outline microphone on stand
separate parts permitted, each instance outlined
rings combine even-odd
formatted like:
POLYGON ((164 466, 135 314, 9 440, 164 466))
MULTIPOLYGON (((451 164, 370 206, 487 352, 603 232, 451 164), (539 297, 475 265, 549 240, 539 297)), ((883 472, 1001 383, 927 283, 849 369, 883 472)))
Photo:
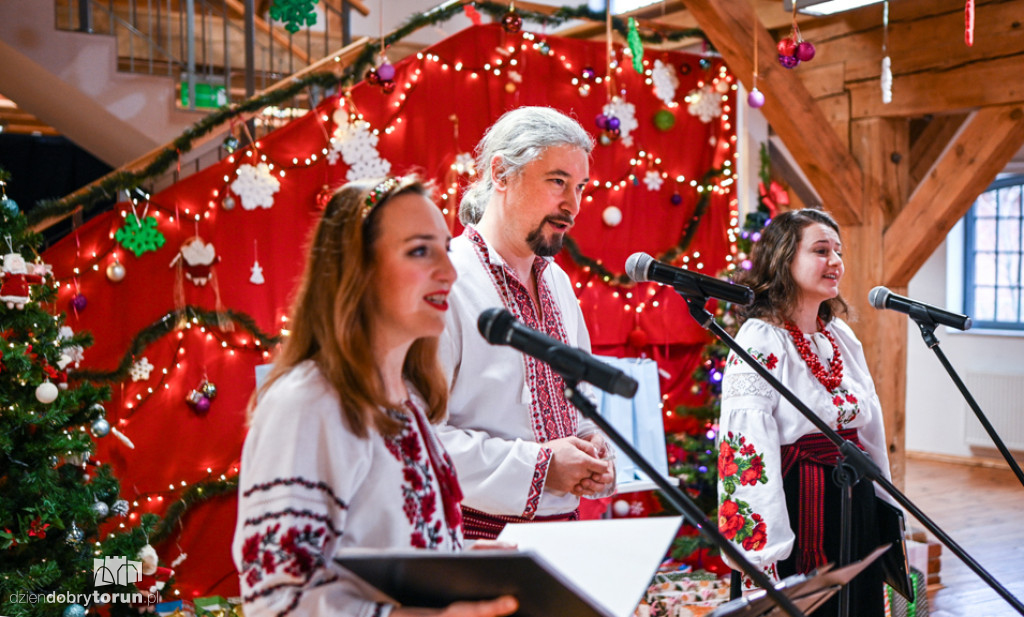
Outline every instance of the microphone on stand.
POLYGON ((645 252, 636 252, 628 258, 625 267, 626 273, 634 282, 645 282, 650 281, 671 286, 683 296, 698 296, 708 298, 714 298, 739 305, 747 305, 754 301, 754 293, 750 288, 659 262, 645 252))
POLYGON ((893 293, 887 288, 883 286, 876 286, 869 293, 869 303, 876 309, 888 309, 907 314, 913 317, 915 313, 923 312, 935 323, 964 331, 970 329, 973 323, 969 316, 953 313, 937 307, 910 299, 893 293))
POLYGON ((585 381, 602 390, 628 398, 634 397, 639 384, 623 372, 583 351, 565 344, 520 323, 504 308, 489 308, 480 313, 478 320, 478 329, 485 339, 493 345, 508 345, 549 365, 564 378, 585 381))

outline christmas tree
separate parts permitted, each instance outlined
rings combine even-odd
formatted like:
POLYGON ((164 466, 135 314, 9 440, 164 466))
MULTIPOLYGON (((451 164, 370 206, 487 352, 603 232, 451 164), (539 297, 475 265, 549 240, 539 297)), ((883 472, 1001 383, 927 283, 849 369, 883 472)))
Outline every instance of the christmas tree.
POLYGON ((109 388, 74 380, 74 370, 92 339, 88 334, 71 332, 53 304, 56 294, 49 266, 42 263, 36 251, 42 239, 27 227, 26 218, 5 192, 9 174, 0 168, 0 241, 4 249, 0 286, 0 518, 0 614, 10 617, 44 615, 82 616, 101 603, 110 614, 137 614, 135 606, 155 601, 142 572, 155 573, 156 562, 147 538, 159 518, 152 514, 132 521, 128 502, 120 498, 118 482, 107 467, 90 460, 95 439, 117 432, 106 420, 103 402, 109 398, 109 388))
MULTIPOLYGON (((672 424, 675 430, 667 434, 667 448, 670 474, 680 478, 680 483, 712 522, 717 520, 717 484, 718 472, 716 440, 721 399, 721 381, 730 349, 716 337, 703 348, 701 362, 693 374, 692 394, 705 396, 705 404, 695 407, 676 407, 672 424)), ((745 216, 736 245, 737 250, 735 263, 741 268, 750 268, 749 255, 753 244, 759 240, 761 231, 776 214, 780 206, 789 206, 788 192, 770 177, 770 157, 766 145, 762 144, 760 151, 759 200, 755 208, 745 216)), ((694 566, 716 571, 722 570, 724 566, 717 558, 718 550, 694 528, 688 528, 679 536, 673 546, 672 557, 694 566)), ((731 335, 735 335, 738 325, 735 307, 727 303, 720 303, 714 316, 719 325, 731 335)))

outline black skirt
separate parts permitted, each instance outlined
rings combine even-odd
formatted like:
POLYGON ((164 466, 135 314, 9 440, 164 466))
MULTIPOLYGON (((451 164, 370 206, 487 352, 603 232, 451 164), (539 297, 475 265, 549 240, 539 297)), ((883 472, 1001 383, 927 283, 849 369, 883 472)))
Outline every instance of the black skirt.
MULTIPOLYGON (((873 483, 865 479, 853 486, 851 560, 856 561, 865 557, 881 544, 875 510, 875 495, 873 483)), ((847 617, 884 617, 884 581, 880 562, 876 560, 849 583, 850 607, 847 617)), ((842 529, 841 506, 842 490, 832 478, 833 467, 826 467, 824 507, 824 528, 823 547, 828 563, 838 564, 842 529)), ((798 528, 799 506, 799 465, 795 465, 783 479, 791 527, 798 528)), ((777 568, 780 579, 797 573, 796 560, 801 548, 799 534, 789 558, 778 562, 777 568)), ((835 617, 839 615, 839 593, 807 617, 835 617)))

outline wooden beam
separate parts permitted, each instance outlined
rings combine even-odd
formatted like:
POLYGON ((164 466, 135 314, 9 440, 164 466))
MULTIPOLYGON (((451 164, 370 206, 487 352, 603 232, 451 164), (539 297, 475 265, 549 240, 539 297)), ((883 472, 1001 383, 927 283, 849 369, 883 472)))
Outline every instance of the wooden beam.
POLYGON ((912 187, 916 187, 931 169, 949 143, 957 133, 968 115, 967 113, 937 116, 933 116, 927 125, 911 146, 909 165, 909 179, 912 187))
POLYGON ((890 287, 904 287, 944 239, 952 227, 967 211, 975 199, 992 181, 1024 143, 1024 104, 1016 104, 981 108, 965 122, 960 131, 911 196, 908 202, 884 234, 885 273, 883 284, 890 287))
MULTIPOLYGON (((847 270, 842 283, 843 296, 852 308, 851 325, 861 341, 882 409, 890 467, 895 485, 902 488, 905 465, 905 420, 907 331, 906 319, 892 311, 877 311, 870 307, 867 297, 871 288, 880 284, 884 274, 883 234, 891 210, 901 208, 906 197, 906 165, 893 161, 892 152, 905 153, 909 147, 908 123, 904 120, 875 118, 851 123, 851 151, 862 167, 865 177, 863 218, 860 225, 844 227, 842 233, 847 270)), ((905 293, 905 288, 896 293, 905 293)))
POLYGON ((777 61, 777 52, 773 38, 761 23, 747 0, 683 0, 685 4, 732 71, 749 89, 754 68, 752 57, 756 32, 759 80, 757 86, 765 94, 766 102, 762 110, 770 125, 782 139, 802 170, 823 200, 823 204, 842 224, 859 223, 861 216, 862 174, 856 162, 794 71, 782 68, 777 61))

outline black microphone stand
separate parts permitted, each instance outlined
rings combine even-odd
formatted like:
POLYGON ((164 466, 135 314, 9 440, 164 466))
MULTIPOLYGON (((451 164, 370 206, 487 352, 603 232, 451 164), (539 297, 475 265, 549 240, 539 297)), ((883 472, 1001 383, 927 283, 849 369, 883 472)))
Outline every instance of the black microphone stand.
MULTIPOLYGON (((848 564, 842 560, 849 557, 850 527, 850 505, 846 502, 852 499, 852 486, 863 477, 873 481, 912 514, 946 546, 1016 610, 1020 615, 1024 616, 1024 605, 979 564, 934 522, 888 480, 883 475, 867 454, 853 443, 844 439, 814 413, 759 362, 752 357, 714 320, 712 315, 704 308, 709 298, 691 295, 677 291, 687 303, 691 316, 704 328, 709 330, 764 379, 784 398, 798 410, 827 438, 838 447, 840 458, 835 479, 843 489, 841 552, 840 567, 848 564)), ((840 592, 840 616, 845 617, 849 610, 848 590, 844 587, 840 592)))
POLYGON ((925 308, 915 303, 910 305, 908 315, 917 323, 925 343, 935 354, 968 403, 985 430, 1022 485, 1024 485, 1024 473, 1011 454, 985 415, 940 348, 938 338, 933 334, 937 325, 925 308))
POLYGON ((791 617, 806 617, 795 605, 790 598, 776 589, 769 578, 746 559, 733 544, 722 535, 717 526, 709 521, 701 510, 685 493, 662 476, 598 411, 594 403, 578 390, 578 380, 557 370, 562 376, 566 386, 565 393, 567 399, 586 417, 591 420, 633 461, 639 466, 658 487, 677 510, 707 538, 717 546, 736 563, 740 564, 742 570, 759 586, 765 589, 770 597, 791 617))

